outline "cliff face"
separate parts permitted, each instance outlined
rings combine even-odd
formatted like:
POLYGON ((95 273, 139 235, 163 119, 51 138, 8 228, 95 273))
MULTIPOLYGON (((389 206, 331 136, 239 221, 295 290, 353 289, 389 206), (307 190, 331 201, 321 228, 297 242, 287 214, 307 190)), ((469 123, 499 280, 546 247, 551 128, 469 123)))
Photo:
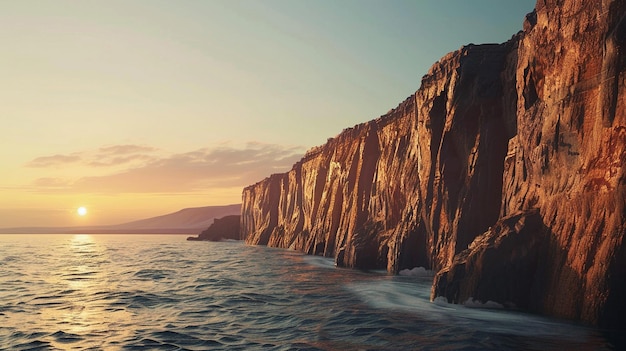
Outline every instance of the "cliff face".
MULTIPOLYGON (((524 35, 519 44, 515 78, 517 95, 517 133, 509 142, 505 165, 501 218, 527 216, 519 211, 538 209, 538 215, 523 225, 516 225, 515 236, 501 223, 485 235, 500 240, 520 240, 516 248, 526 247, 529 251, 517 254, 516 259, 542 251, 542 256, 532 260, 526 257, 522 265, 529 275, 522 289, 530 301, 510 300, 532 310, 591 322, 624 325, 626 264, 624 252, 625 216, 626 115, 624 86, 626 61, 626 1, 565 1, 561 6, 555 1, 539 1, 535 12, 527 16, 524 35), (541 235, 541 249, 536 248, 531 235, 541 235)), ((512 261, 510 249, 478 245, 468 250, 469 259, 461 259, 437 275, 433 295, 446 295, 453 302, 471 297, 487 300, 495 296, 492 291, 479 291, 478 280, 496 279, 500 274, 497 268, 478 257, 489 252, 500 257, 497 262, 512 261)), ((499 281, 517 279, 500 277, 499 281)))
POLYGON ((381 118, 346 130, 323 146, 312 150, 286 174, 277 174, 243 190, 242 229, 248 243, 298 249, 309 253, 336 257, 338 265, 363 268, 386 268, 393 272, 418 265, 439 268, 449 263, 459 247, 463 248, 497 219, 500 209, 502 174, 507 142, 506 118, 514 118, 515 105, 501 99, 504 87, 501 77, 512 44, 466 47, 443 58, 423 80, 419 91, 381 118))
POLYGON ((420 265, 437 271, 431 296, 446 296, 450 302, 462 302, 468 299, 490 300, 528 310, 595 323, 624 325, 626 306, 626 245, 622 244, 626 228, 626 183, 623 167, 626 163, 626 119, 624 87, 626 60, 626 1, 539 0, 535 11, 527 16, 522 32, 503 45, 469 45, 440 59, 423 79, 420 89, 396 108, 380 118, 351 128, 311 151, 286 174, 276 174, 243 190, 241 232, 247 243, 283 247, 336 258, 337 265, 362 268, 385 268, 391 272, 420 265))

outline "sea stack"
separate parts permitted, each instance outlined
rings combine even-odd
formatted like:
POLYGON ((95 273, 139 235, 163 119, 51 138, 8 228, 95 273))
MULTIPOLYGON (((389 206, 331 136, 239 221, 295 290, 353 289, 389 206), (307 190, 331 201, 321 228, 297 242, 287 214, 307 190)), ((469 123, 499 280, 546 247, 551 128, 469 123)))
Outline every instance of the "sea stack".
POLYGON ((539 0, 534 11, 526 16, 522 31, 503 44, 468 45, 441 58, 422 79, 418 91, 381 118, 346 129, 323 145, 310 150, 289 172, 271 176, 244 189, 241 222, 241 236, 249 244, 290 248, 334 258, 339 266, 362 268, 383 268, 393 273, 419 265, 436 271, 431 298, 443 296, 456 304, 471 299, 494 302, 524 310, 612 327, 626 326, 626 246, 623 241, 626 230, 626 83, 626 1, 539 0))

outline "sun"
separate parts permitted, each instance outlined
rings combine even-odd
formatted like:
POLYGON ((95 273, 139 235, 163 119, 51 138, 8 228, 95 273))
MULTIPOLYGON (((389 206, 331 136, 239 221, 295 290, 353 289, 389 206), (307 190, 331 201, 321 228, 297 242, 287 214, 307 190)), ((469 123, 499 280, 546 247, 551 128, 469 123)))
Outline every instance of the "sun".
POLYGON ((77 214, 80 216, 85 216, 87 214, 87 210, 86 207, 82 206, 78 208, 77 209, 77 214))

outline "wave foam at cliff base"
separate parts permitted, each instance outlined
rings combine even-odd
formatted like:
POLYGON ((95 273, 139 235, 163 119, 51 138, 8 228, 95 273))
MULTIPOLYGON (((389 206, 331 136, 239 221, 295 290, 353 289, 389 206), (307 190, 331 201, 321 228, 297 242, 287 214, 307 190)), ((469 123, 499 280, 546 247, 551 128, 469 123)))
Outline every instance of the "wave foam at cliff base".
POLYGON ((401 281, 395 280, 375 281, 364 283, 349 284, 345 286, 368 305, 373 308, 395 310, 417 315, 430 322, 437 322, 443 325, 451 325, 470 328, 487 332, 493 332, 512 335, 553 337, 566 338, 570 340, 584 340, 588 334, 588 330, 582 326, 570 324, 538 316, 530 315, 502 309, 502 306, 493 302, 484 304, 471 298, 468 305, 449 304, 445 297, 438 297, 431 303, 430 298, 430 284, 424 281, 401 281), (498 309, 493 309, 497 304, 498 309))

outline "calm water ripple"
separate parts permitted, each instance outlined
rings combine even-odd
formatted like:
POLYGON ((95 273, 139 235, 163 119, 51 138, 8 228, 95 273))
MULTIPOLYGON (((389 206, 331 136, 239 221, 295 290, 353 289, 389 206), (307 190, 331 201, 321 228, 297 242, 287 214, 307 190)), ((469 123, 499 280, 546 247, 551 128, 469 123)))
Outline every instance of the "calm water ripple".
POLYGON ((479 309, 429 302, 430 278, 394 277, 379 273, 337 269, 330 260, 285 250, 248 246, 238 242, 186 242, 182 236, 154 235, 0 235, 0 350, 490 350, 595 350, 610 349, 610 345, 600 331, 549 319, 504 311, 479 309))

